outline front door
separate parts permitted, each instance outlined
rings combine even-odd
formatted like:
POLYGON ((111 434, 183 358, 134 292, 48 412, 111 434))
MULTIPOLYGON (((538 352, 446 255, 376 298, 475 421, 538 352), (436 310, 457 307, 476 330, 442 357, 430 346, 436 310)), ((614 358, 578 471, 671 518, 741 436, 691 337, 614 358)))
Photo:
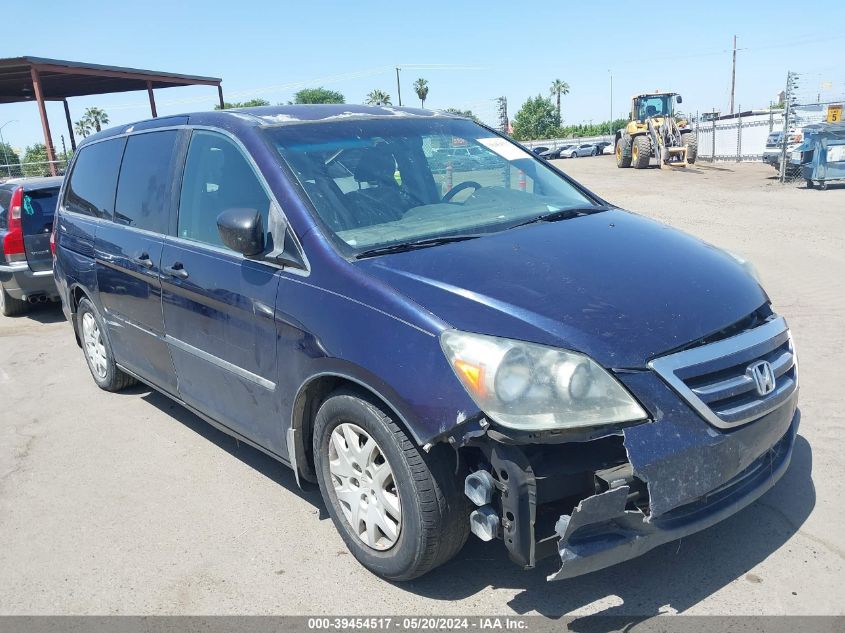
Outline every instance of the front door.
POLYGON ((167 340, 178 379, 178 391, 184 401, 228 427, 272 450, 280 450, 279 438, 282 424, 276 390, 276 336, 274 309, 280 270, 262 262, 250 260, 226 248, 219 237, 216 224, 217 216, 228 208, 249 208, 261 211, 266 228, 271 198, 239 146, 222 134, 197 130, 192 135, 186 161, 179 204, 177 237, 165 239, 161 260, 164 322, 167 340))

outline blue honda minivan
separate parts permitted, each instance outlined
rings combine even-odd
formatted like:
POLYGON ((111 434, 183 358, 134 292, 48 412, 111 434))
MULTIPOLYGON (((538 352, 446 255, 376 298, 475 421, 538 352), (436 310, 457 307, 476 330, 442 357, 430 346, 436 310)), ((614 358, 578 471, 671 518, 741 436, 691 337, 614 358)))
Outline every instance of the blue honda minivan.
POLYGON ((568 578, 620 562, 711 525, 751 503, 777 482, 789 464, 798 424, 796 356, 786 320, 774 312, 748 262, 664 225, 617 208, 498 132, 467 119, 419 109, 333 105, 254 108, 159 118, 102 131, 80 144, 63 184, 53 233, 55 279, 68 317, 96 384, 113 392, 140 381, 166 394, 212 424, 293 468, 298 480, 317 483, 335 526, 352 553, 365 567, 390 580, 414 579, 458 553, 470 532, 485 540, 500 539, 515 564, 528 569, 543 557, 558 555, 563 565, 550 579, 568 578))

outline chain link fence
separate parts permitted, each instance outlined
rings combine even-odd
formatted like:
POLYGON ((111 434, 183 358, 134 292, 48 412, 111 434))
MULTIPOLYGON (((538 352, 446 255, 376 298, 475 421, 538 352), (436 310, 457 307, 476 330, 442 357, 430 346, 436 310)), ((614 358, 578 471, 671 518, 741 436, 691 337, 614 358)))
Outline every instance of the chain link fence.
MULTIPOLYGON (((47 161, 14 163, 2 164, 2 157, 0 157, 0 182, 4 182, 14 178, 32 177, 51 176, 51 162, 47 161)), ((64 175, 68 161, 64 159, 52 161, 57 175, 64 175)))

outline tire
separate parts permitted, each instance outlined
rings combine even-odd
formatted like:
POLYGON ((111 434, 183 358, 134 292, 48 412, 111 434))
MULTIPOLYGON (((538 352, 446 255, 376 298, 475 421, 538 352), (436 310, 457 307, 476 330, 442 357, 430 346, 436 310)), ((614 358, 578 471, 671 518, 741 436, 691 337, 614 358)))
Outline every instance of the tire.
POLYGON ((97 310, 88 298, 82 298, 77 307, 77 327, 81 338, 83 353, 93 378, 96 383, 101 389, 112 392, 117 392, 137 383, 135 379, 118 368, 115 362, 111 347, 103 321, 97 310), (85 328, 90 328, 96 325, 96 330, 90 329, 87 333, 85 328))
POLYGON ((632 164, 635 169, 643 169, 648 167, 650 162, 651 146, 648 136, 640 135, 634 138, 632 149, 632 164))
POLYGON ((687 133, 682 136, 682 141, 687 149, 687 164, 694 164, 697 158, 697 140, 694 133, 687 133))
POLYGON ((813 189, 815 185, 814 186, 814 182, 810 179, 807 179, 806 182, 806 187, 809 189, 813 189))
POLYGON ((577 157, 577 152, 573 152, 572 154, 571 152, 570 158, 573 159, 577 157))
POLYGON ((616 141, 615 152, 617 167, 622 168, 627 168, 631 166, 631 146, 629 137, 622 136, 616 141))
POLYGON ((26 312, 28 307, 26 302, 12 297, 6 292, 4 287, 0 283, 0 312, 4 316, 17 316, 26 312))
MULTIPOLYGON (((329 396, 319 408, 314 424, 313 449, 315 468, 321 493, 336 528, 350 551, 362 565, 377 575, 393 581, 409 580, 420 576, 451 559, 463 546, 469 534, 469 504, 462 491, 463 475, 455 473, 455 453, 445 445, 437 445, 426 455, 396 422, 386 407, 365 393, 351 389, 341 389, 329 396), (361 525, 371 514, 358 521, 358 529, 353 529, 352 517, 346 517, 354 508, 342 506, 336 488, 339 483, 343 499, 367 498, 366 503, 358 506, 358 512, 371 505, 378 511, 380 504, 387 508, 386 498, 397 498, 400 517, 393 529, 393 538, 380 528, 375 548, 363 540, 369 537, 368 523, 361 525), (345 438, 352 427, 352 440, 357 438, 365 449, 372 441, 383 460, 381 464, 371 459, 362 465, 354 461, 364 456, 352 454, 348 461, 340 457, 353 444, 345 438), (377 476, 366 479, 373 464, 378 470, 388 466, 393 484, 392 490, 379 488, 377 476), (334 475, 351 462, 350 477, 334 475), (340 439, 340 449, 333 435, 336 431, 340 439), (360 472, 360 480, 352 482, 360 472), (331 458, 332 450, 337 457, 331 458)), ((384 516, 392 519, 393 513, 383 512, 384 516)))

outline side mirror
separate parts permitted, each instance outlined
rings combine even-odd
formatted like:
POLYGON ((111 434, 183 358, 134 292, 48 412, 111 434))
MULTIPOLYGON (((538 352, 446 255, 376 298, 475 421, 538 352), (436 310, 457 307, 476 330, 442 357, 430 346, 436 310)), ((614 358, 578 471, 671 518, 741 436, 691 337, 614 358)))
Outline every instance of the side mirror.
POLYGON ((680 104, 683 102, 681 95, 676 95, 676 101, 679 105, 680 104))
POLYGON ((264 231, 262 218, 258 210, 247 208, 230 208, 220 213, 217 219, 218 231, 224 244, 229 248, 248 257, 257 255, 265 250, 264 231))

